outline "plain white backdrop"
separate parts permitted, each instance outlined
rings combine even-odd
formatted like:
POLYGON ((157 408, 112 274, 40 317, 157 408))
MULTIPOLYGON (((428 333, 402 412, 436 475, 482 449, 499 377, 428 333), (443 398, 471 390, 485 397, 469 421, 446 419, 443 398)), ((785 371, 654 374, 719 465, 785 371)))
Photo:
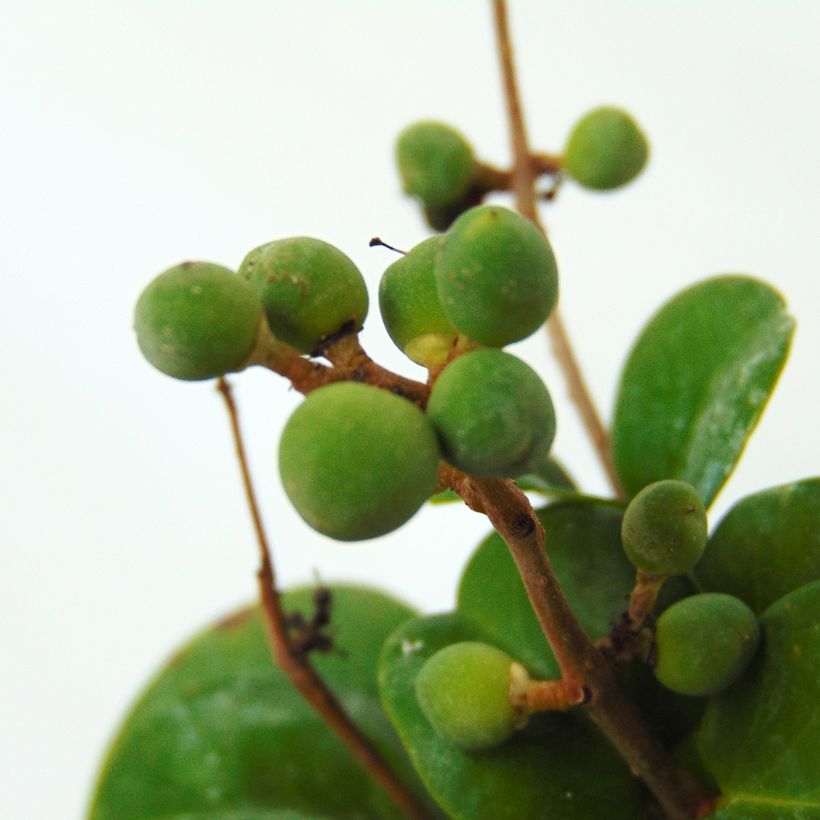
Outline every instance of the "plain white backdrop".
MULTIPOLYGON (((2 274, 2 508, 0 764, 7 778, 0 794, 0 815, 16 820, 82 817, 100 755, 129 702, 162 659, 191 632, 253 596, 256 554, 223 411, 212 385, 173 382, 141 361, 130 328, 133 303, 150 277, 182 259, 204 259, 235 267, 250 248, 275 238, 305 233, 337 244, 363 269, 375 304, 362 341, 379 361, 412 376, 418 372, 393 349, 378 321, 374 294, 390 253, 366 247, 374 233, 404 248, 428 235, 414 204, 402 197, 392 161, 393 138, 408 122, 438 117, 462 129, 483 159, 505 165, 510 157, 488 4, 476 2, 302 2, 173 0, 128 2, 30 0, 4 3, 0 12, 0 270, 2 274)), ((557 204, 543 209, 562 272, 562 310, 595 398, 608 419, 621 363, 641 323, 674 291, 716 272, 747 272, 780 287, 799 323, 791 361, 738 470, 718 500, 712 520, 746 492, 817 473, 820 276, 820 6, 814 2, 623 0, 512 0, 512 26, 532 144, 540 150, 559 150, 575 118, 600 103, 622 104, 643 124, 652 144, 651 164, 638 182, 620 193, 594 195, 566 186, 557 204)), ((306 529, 285 500, 274 464, 278 434, 298 398, 281 379, 260 370, 234 379, 282 581, 357 580, 380 585, 428 612, 451 606, 460 566, 488 527, 466 508, 426 509, 399 532, 374 542, 338 545, 306 529)), ((544 374, 559 411, 557 454, 590 492, 607 489, 575 418, 542 333, 513 348, 544 374)))

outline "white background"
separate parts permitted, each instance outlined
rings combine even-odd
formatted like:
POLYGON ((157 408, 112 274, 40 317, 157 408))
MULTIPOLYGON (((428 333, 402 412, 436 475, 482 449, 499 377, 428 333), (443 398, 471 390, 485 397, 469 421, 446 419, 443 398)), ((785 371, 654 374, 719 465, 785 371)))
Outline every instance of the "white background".
MULTIPOLYGON (((346 2, 36 0, 4 3, 0 12, 0 242, 2 357, 2 688, 0 703, 0 815, 10 818, 78 818, 83 812, 98 758, 122 712, 154 667, 190 632, 254 595, 255 550, 222 408, 210 384, 178 383, 153 371, 140 359, 130 328, 132 306, 141 288, 160 270, 190 257, 236 267, 249 249, 274 238, 307 233, 337 244, 362 267, 374 298, 389 252, 366 247, 372 234, 407 248, 427 235, 414 204, 402 197, 392 162, 392 141, 402 127, 419 118, 441 118, 464 130, 482 158, 503 165, 509 156, 488 5, 476 2, 346 2)), ((745 492, 817 473, 820 225, 820 6, 815 2, 515 1, 512 22, 532 143, 541 150, 559 150, 574 119, 596 104, 617 103, 632 111, 651 137, 652 163, 638 183, 617 194, 591 195, 567 185, 558 204, 544 209, 562 272, 562 308, 593 393, 608 418, 621 362, 641 323, 674 291, 714 272, 747 272, 766 278, 783 290, 799 323, 790 364, 738 471, 717 502, 715 516, 745 492)), ((283 497, 274 463, 278 433, 298 399, 282 380, 260 370, 234 379, 283 582, 357 578, 380 585, 428 611, 450 607, 460 567, 487 526, 467 509, 425 509, 401 531, 375 542, 337 545, 306 529, 283 497)), ((542 371, 559 408, 558 454, 592 493, 606 490, 540 333, 513 349, 542 371)), ((380 327, 375 307, 362 340, 379 361, 413 375, 380 327)))

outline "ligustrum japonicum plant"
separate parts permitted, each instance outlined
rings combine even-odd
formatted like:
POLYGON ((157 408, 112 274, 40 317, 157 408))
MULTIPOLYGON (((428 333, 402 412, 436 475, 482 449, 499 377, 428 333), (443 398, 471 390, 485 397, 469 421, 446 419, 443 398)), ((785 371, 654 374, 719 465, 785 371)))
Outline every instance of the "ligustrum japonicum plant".
POLYGON ((449 124, 427 121, 410 125, 397 137, 396 158, 403 188, 418 204, 435 234, 387 263, 377 300, 389 337, 428 374, 423 382, 400 376, 375 363, 358 342, 363 323, 374 320, 364 279, 348 254, 315 237, 274 237, 228 268, 208 262, 185 262, 157 276, 138 299, 134 320, 138 347, 152 366, 178 380, 218 379, 260 548, 259 601, 197 635, 152 681, 122 725, 102 766, 89 812, 90 820, 412 818, 611 820, 712 817, 732 820, 820 818, 820 478, 804 479, 743 498, 711 527, 707 513, 740 456, 786 361, 794 329, 782 296, 764 281, 741 274, 711 276, 671 298, 640 330, 623 366, 610 428, 600 423, 556 310, 560 269, 536 208, 536 193, 576 184, 599 192, 622 187, 639 175, 650 156, 645 132, 630 114, 608 105, 581 116, 558 153, 533 151, 525 138, 503 0, 493 6, 515 159, 510 169, 480 161, 470 141, 449 124), (376 538, 406 525, 426 503, 463 502, 494 527, 464 567, 453 612, 423 616, 376 590, 345 585, 279 590, 248 467, 228 374, 263 367, 306 397, 280 433, 278 465, 285 493, 307 526, 341 542, 376 538), (540 374, 505 348, 546 325, 613 490, 608 498, 589 496, 552 457, 557 412, 540 374))

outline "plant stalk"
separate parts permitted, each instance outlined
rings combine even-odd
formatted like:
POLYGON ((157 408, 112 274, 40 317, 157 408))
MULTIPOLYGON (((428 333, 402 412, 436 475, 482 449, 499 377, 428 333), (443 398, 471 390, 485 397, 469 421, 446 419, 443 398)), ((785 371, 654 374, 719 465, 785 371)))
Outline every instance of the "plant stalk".
POLYGON ((260 565, 257 575, 267 637, 275 661, 299 693, 343 743, 357 760, 382 787, 405 814, 415 820, 425 820, 428 814, 388 765, 380 753, 350 717, 334 694, 316 671, 306 654, 296 652, 290 637, 278 589, 271 551, 262 521, 248 465, 236 407, 230 384, 221 377, 216 386, 223 399, 229 417, 232 435, 245 493, 260 553, 260 565))
MULTIPOLYGON (((512 174, 516 208, 524 216, 529 219, 546 235, 546 231, 538 213, 535 192, 535 182, 540 171, 540 161, 535 160, 529 148, 525 123, 518 90, 505 0, 493 0, 496 36, 514 161, 512 174)), ((566 380, 571 398, 578 410, 584 426, 617 498, 626 498, 613 463, 610 440, 581 372, 557 305, 547 324, 553 352, 566 380)))

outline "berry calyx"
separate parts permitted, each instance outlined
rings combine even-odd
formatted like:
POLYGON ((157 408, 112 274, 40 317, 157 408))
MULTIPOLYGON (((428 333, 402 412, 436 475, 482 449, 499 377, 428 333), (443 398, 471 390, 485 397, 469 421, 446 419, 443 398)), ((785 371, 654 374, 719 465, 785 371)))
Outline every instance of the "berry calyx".
POLYGON ((625 185, 637 176, 646 164, 649 150, 645 136, 633 118, 622 109, 606 106, 592 110, 581 118, 574 127, 564 148, 563 167, 567 174, 582 186, 597 190, 609 190, 625 185))
POLYGON ((438 477, 439 450, 434 431, 424 413, 408 401, 380 388, 353 382, 338 382, 314 390, 291 416, 283 431, 279 448, 279 466, 284 489, 300 516, 314 529, 337 540, 352 541, 373 538, 396 529, 410 519, 435 490, 438 477))
POLYGON ((707 541, 707 520, 705 508, 697 491, 688 483, 675 480, 663 480, 647 486, 632 499, 624 515, 622 525, 622 543, 627 556, 636 568, 651 576, 673 576, 688 572, 701 557, 707 541))
POLYGON ((417 698, 422 711, 437 733, 446 742, 465 750, 474 751, 491 748, 505 741, 526 719, 511 706, 510 697, 512 658, 501 650, 481 642, 459 642, 440 650, 427 659, 417 675, 415 686, 417 698))
POLYGON ((257 293, 241 278, 227 268, 207 262, 186 262, 162 272, 143 290, 135 308, 134 327, 141 352, 154 367, 172 377, 184 380, 201 380, 218 377, 246 366, 254 348, 263 314, 257 293))
POLYGON ((458 332, 443 311, 439 298, 434 275, 434 263, 441 241, 439 237, 432 237, 417 245, 405 255, 389 266, 382 277, 379 290, 379 306, 386 329, 394 343, 411 359, 417 363, 428 367, 444 363, 458 336, 458 332))
POLYGON ((480 206, 467 211, 458 218, 447 233, 436 261, 435 276, 442 307, 455 326, 465 335, 483 345, 500 347, 528 336, 542 325, 554 306, 557 296, 557 266, 550 245, 542 233, 529 221, 512 211, 496 206, 480 206))
POLYGON ((368 295, 364 280, 358 268, 344 253, 329 243, 310 237, 293 237, 269 242, 249 252, 239 268, 239 274, 250 282, 259 294, 271 331, 276 338, 292 346, 302 353, 314 353, 323 341, 349 325, 352 332, 360 329, 368 312, 368 295))
POLYGON ((515 356, 495 349, 484 349, 463 354, 446 367, 436 381, 427 404, 427 414, 436 429, 445 459, 455 467, 477 476, 491 478, 515 477, 531 471, 546 460, 556 431, 555 413, 549 393, 537 373, 515 356))
POLYGON ((759 640, 759 625, 754 612, 739 598, 721 593, 703 593, 686 598, 674 604, 662 613, 656 624, 656 639, 657 661, 654 671, 657 678, 667 688, 684 695, 709 695, 722 691, 739 678, 753 657, 759 640))
POLYGON ((443 206, 457 202, 466 194, 473 179, 475 162, 472 148, 459 132, 443 123, 432 121, 422 121, 407 127, 398 137, 396 148, 396 159, 405 192, 416 197, 429 206, 443 206))

